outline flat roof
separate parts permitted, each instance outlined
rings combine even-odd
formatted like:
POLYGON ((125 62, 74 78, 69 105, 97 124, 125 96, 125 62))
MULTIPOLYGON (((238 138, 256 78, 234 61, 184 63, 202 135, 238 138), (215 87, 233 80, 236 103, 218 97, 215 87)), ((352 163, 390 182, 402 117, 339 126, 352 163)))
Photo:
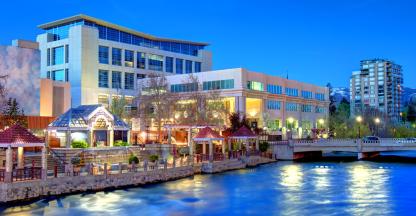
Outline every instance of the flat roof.
POLYGON ((38 28, 45 30, 56 26, 63 25, 67 23, 79 20, 87 20, 95 23, 101 25, 119 30, 125 32, 135 35, 143 37, 148 39, 162 41, 170 42, 185 43, 193 44, 194 45, 207 46, 210 44, 202 42, 197 42, 182 40, 173 39, 158 37, 148 34, 141 32, 128 28, 101 20, 93 17, 82 14, 78 14, 80 15, 77 15, 65 18, 50 22, 44 24, 38 25, 38 28))

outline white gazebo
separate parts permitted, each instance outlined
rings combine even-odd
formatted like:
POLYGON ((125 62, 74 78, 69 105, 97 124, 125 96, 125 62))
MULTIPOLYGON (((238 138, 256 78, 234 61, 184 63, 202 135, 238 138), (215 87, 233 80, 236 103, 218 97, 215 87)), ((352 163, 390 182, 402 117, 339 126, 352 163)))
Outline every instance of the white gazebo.
MULTIPOLYGON (((248 151, 249 147, 249 142, 251 141, 255 141, 255 147, 258 152, 259 148, 259 139, 257 135, 256 135, 249 129, 245 126, 243 126, 229 136, 228 137, 228 146, 229 152, 231 149, 231 140, 235 140, 242 141, 245 145, 246 147, 246 151, 248 151)), ((239 146, 239 149, 241 149, 241 146, 239 146)))
POLYGON ((96 147, 113 146, 114 141, 119 140, 130 142, 130 126, 117 116, 112 114, 102 105, 82 105, 75 108, 72 108, 60 116, 48 126, 48 136, 54 136, 62 141, 60 147, 70 148, 73 140, 83 140, 90 144, 90 147, 96 147))

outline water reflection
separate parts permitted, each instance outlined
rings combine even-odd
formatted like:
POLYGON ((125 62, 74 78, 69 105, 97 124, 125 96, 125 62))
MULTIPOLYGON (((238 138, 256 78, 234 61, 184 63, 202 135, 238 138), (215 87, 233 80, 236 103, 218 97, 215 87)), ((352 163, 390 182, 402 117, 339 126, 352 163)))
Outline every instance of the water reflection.
POLYGON ((128 189, 79 195, 71 195, 57 199, 36 201, 32 204, 6 208, 0 206, 0 215, 75 215, 79 216, 86 215, 396 215, 416 211, 414 194, 416 190, 416 177, 411 174, 416 172, 416 165, 412 164, 359 162, 346 163, 326 162, 304 163, 281 162, 259 167, 255 169, 243 170, 214 175, 199 175, 194 177, 166 183, 128 189))
POLYGON ((352 208, 348 208, 353 215, 376 215, 381 213, 384 214, 389 214, 391 209, 391 203, 388 199, 388 194, 389 192, 387 187, 388 177, 388 170, 381 167, 373 167, 367 164, 357 164, 348 168, 348 172, 350 176, 349 181, 348 189, 350 198, 349 199, 352 204, 352 208))

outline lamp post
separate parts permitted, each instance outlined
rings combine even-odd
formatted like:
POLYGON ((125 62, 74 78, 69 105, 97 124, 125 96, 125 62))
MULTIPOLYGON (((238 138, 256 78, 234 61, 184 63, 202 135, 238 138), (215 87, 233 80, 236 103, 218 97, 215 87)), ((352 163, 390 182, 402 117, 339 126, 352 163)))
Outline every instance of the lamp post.
POLYGON ((357 116, 356 119, 357 124, 358 122, 358 137, 360 140, 361 136, 361 132, 360 128, 362 120, 363 120, 361 116, 357 116))
POLYGON ((294 119, 291 117, 290 116, 287 120, 289 124, 289 128, 288 126, 290 134, 290 139, 292 139, 292 133, 293 135, 292 129, 293 131, 293 125, 294 119))
POLYGON ((379 133, 379 125, 381 121, 380 118, 376 117, 374 120, 374 122, 376 125, 376 134, 378 137, 379 133))

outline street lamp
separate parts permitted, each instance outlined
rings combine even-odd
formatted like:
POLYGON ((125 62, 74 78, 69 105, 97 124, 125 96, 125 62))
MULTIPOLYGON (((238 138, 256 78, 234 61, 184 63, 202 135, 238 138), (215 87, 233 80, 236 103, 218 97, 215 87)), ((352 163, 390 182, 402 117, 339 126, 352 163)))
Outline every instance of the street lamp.
POLYGON ((358 122, 358 135, 360 139, 361 137, 361 132, 360 128, 362 120, 363 120, 361 116, 357 116, 356 119, 357 124, 358 122))
POLYGON ((381 121, 380 118, 376 117, 374 120, 374 121, 376 125, 376 127, 377 137, 379 133, 379 125, 381 121))
POLYGON ((290 139, 292 139, 293 131, 292 133, 294 120, 292 117, 289 117, 287 120, 289 124, 288 131, 289 133, 290 131, 290 139))

